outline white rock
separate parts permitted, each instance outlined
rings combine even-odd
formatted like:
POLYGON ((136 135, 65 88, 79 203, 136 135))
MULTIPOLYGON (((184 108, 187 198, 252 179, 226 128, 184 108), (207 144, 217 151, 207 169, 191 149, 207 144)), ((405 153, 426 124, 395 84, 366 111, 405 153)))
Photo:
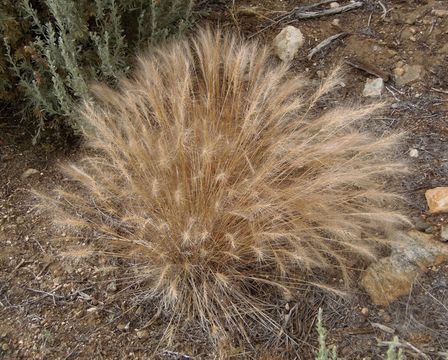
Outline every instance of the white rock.
POLYGON ((330 4, 330 8, 337 8, 341 5, 337 2, 331 2, 330 4))
POLYGON ((413 148, 412 147, 409 151, 409 156, 413 158, 417 158, 419 155, 419 151, 417 149, 413 148))
POLYGON ((106 290, 107 292, 112 293, 117 291, 117 286, 115 281, 113 281, 107 285, 106 290))
POLYGON ((366 97, 377 97, 381 96, 381 94, 384 88, 384 82, 382 78, 378 78, 374 79, 367 79, 366 82, 363 92, 363 96, 366 97))
POLYGON ((304 42, 304 38, 302 32, 297 28, 293 26, 287 26, 273 39, 273 46, 276 54, 281 60, 286 62, 290 61, 294 58, 297 53, 298 49, 303 46, 304 42))

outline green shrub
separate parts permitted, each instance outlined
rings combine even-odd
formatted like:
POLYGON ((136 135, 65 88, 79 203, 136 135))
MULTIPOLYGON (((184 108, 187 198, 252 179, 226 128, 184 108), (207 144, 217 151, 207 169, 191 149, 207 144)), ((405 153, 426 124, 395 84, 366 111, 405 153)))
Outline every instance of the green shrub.
POLYGON ((318 314, 316 328, 318 335, 319 350, 317 355, 316 360, 337 360, 336 346, 332 346, 331 351, 328 348, 326 342, 327 335, 327 331, 323 325, 322 314, 322 310, 320 307, 318 314))
POLYGON ((39 0, 35 1, 27 0, 14 1, 4 0, 0 4, 1 31, 3 38, 3 57, 0 61, 0 92, 5 100, 17 82, 21 95, 26 101, 25 110, 39 120, 39 132, 46 124, 46 119, 63 119, 76 131, 83 125, 78 122, 75 103, 81 100, 89 98, 88 84, 95 81, 106 82, 113 85, 130 67, 130 59, 134 53, 145 48, 149 44, 155 44, 175 33, 181 32, 186 26, 190 17, 193 0, 39 0), (7 64, 13 71, 11 76, 7 64))
MULTIPOLYGON (((0 27, 2 34, 9 37, 9 44, 16 49, 23 40, 23 35, 29 31, 23 27, 24 22, 18 21, 18 15, 13 0, 0 0, 0 27)), ((18 94, 14 89, 14 78, 10 72, 8 60, 6 56, 6 49, 2 40, 0 43, 0 101, 8 101, 13 99, 18 94)), ((18 56, 20 56, 20 51, 18 51, 18 56)))
MULTIPOLYGON (((318 314, 316 328, 318 335, 318 342, 319 346, 318 353, 316 360, 337 360, 337 350, 336 346, 332 346, 331 351, 328 348, 326 343, 327 331, 323 325, 322 314, 322 310, 320 307, 318 314)), ((403 360, 405 359, 402 348, 399 348, 400 344, 397 336, 395 336, 390 344, 386 353, 385 360, 403 360)))

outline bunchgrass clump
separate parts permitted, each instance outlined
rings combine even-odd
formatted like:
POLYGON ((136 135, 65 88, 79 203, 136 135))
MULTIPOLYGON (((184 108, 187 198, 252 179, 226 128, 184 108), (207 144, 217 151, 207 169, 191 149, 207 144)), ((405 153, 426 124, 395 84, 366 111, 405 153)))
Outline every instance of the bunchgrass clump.
POLYGON ((151 300, 163 312, 172 316, 170 327, 180 329, 186 322, 200 325, 213 340, 225 333, 238 332, 249 340, 253 322, 269 329, 275 328, 277 323, 269 312, 271 295, 288 296, 317 272, 349 280, 351 267, 361 258, 373 258, 378 244, 384 242, 382 235, 388 228, 399 226, 405 219, 392 208, 399 197, 385 188, 385 179, 403 171, 403 166, 387 159, 397 142, 397 136, 377 138, 359 129, 358 123, 380 108, 379 104, 352 107, 338 106, 324 110, 321 105, 325 95, 340 84, 339 72, 335 71, 316 89, 312 90, 308 81, 291 73, 287 65, 279 64, 271 58, 269 49, 259 44, 243 42, 230 35, 204 30, 190 41, 177 41, 139 59, 139 68, 131 79, 122 80, 117 91, 101 85, 94 88, 98 100, 86 103, 83 112, 84 131, 90 154, 81 161, 64 167, 64 173, 75 183, 69 190, 58 189, 57 196, 44 197, 43 206, 50 210, 55 223, 63 228, 73 241, 87 242, 93 253, 122 259, 118 294, 138 302, 151 300))

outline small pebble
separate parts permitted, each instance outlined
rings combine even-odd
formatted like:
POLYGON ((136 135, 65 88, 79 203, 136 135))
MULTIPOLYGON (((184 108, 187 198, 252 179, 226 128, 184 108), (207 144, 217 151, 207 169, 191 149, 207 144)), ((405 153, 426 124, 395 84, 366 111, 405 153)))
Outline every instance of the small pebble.
POLYGON ((404 74, 405 70, 401 67, 398 67, 394 69, 394 74, 397 76, 402 76, 404 74))
POLYGON ((417 158, 419 155, 419 151, 417 149, 413 148, 409 150, 409 156, 413 158, 417 158))
POLYGON ((389 323, 391 321, 391 317, 385 310, 381 309, 380 308, 379 314, 382 318, 384 322, 389 323))
POLYGON ((109 283, 106 288, 106 291, 110 293, 113 293, 117 291, 117 286, 115 281, 114 281, 110 283, 109 283))
POLYGON ((18 216, 16 219, 16 223, 19 224, 19 225, 24 223, 25 222, 25 218, 22 216, 18 216))
POLYGON ((9 349, 9 345, 7 343, 3 343, 5 344, 2 344, 2 350, 4 351, 8 351, 9 349))
POLYGON ((149 334, 147 330, 141 330, 137 331, 137 337, 141 339, 144 338, 148 337, 149 334))
POLYGON ((332 21, 332 25, 336 27, 339 27, 340 25, 340 19, 335 19, 332 21))
POLYGON ((361 314, 365 317, 367 318, 369 315, 369 309, 367 307, 363 307, 361 310, 361 314))
POLYGON ((330 8, 337 8, 341 5, 337 2, 334 2, 330 3, 330 8))
POLYGON ((117 325, 117 329, 121 331, 125 331, 129 329, 129 323, 125 324, 121 323, 117 325))
POLYGON ((448 225, 442 225, 441 230, 440 236, 441 236, 442 241, 448 241, 448 225))
POLYGON ((419 217, 414 217, 416 218, 413 218, 414 225, 416 229, 417 230, 423 232, 425 232, 425 230, 432 226, 423 219, 419 217))
POLYGON ((425 229, 425 233, 430 234, 434 233, 435 229, 433 226, 429 226, 429 227, 425 229))

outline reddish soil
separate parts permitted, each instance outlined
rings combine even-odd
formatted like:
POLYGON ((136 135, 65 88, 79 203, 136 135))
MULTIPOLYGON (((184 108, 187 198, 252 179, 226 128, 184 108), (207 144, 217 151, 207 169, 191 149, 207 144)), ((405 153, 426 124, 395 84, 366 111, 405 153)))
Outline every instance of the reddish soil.
MULTIPOLYGON (((105 264, 62 260, 53 239, 65 236, 52 232, 48 220, 34 208, 31 189, 49 190, 65 182, 58 170, 58 162, 74 160, 77 156, 77 146, 58 143, 44 137, 37 146, 30 145, 32 136, 16 119, 9 106, 0 109, 0 265, 0 359, 195 359, 216 358, 196 329, 183 329, 183 341, 169 346, 157 346, 169 318, 159 317, 156 322, 148 323, 155 311, 149 303, 145 308, 130 308, 127 304, 114 301, 113 271, 107 276, 96 271, 105 264), (30 167, 38 171, 24 179, 22 174, 30 167)), ((361 8, 341 14, 306 20, 295 19, 292 10, 306 2, 289 0, 197 1, 204 14, 199 23, 213 23, 240 33, 242 37, 268 42, 287 24, 299 27, 307 39, 292 67, 292 71, 305 72, 310 78, 318 80, 326 75, 335 65, 348 62, 361 64, 388 79, 382 98, 389 103, 384 114, 373 119, 367 127, 378 134, 406 131, 405 144, 396 156, 408 160, 410 174, 400 181, 400 190, 408 200, 408 216, 424 218, 431 226, 428 230, 439 240, 440 226, 448 223, 448 215, 429 215, 424 197, 425 189, 448 184, 448 16, 435 15, 433 9, 448 10, 446 1, 424 0, 366 0, 361 8), (416 81, 401 87, 395 85, 393 70, 406 64, 423 66, 424 72, 416 81), (308 60, 306 54, 324 39, 339 32, 347 32, 346 36, 308 60), (419 150, 418 158, 410 158, 410 148, 419 150), (383 17, 382 3, 388 11, 383 17)), ((289 304, 279 304, 278 312, 292 315, 284 326, 289 338, 283 341, 279 358, 313 359, 317 344, 314 323, 318 308, 322 306, 330 344, 337 344, 339 355, 346 359, 383 359, 387 348, 381 341, 391 340, 395 334, 408 345, 404 348, 407 358, 446 359, 448 350, 448 264, 441 264, 416 279, 410 295, 384 308, 373 305, 366 294, 358 287, 344 299, 310 289, 289 304), (368 316, 362 316, 361 308, 368 308, 368 316)), ((335 102, 367 102, 362 96, 364 82, 373 75, 346 64, 345 88, 330 99, 335 102)), ((222 353, 229 357, 241 359, 259 359, 256 349, 246 351, 234 344, 223 348, 222 353)), ((275 355, 267 352, 263 359, 271 359, 275 355)))

